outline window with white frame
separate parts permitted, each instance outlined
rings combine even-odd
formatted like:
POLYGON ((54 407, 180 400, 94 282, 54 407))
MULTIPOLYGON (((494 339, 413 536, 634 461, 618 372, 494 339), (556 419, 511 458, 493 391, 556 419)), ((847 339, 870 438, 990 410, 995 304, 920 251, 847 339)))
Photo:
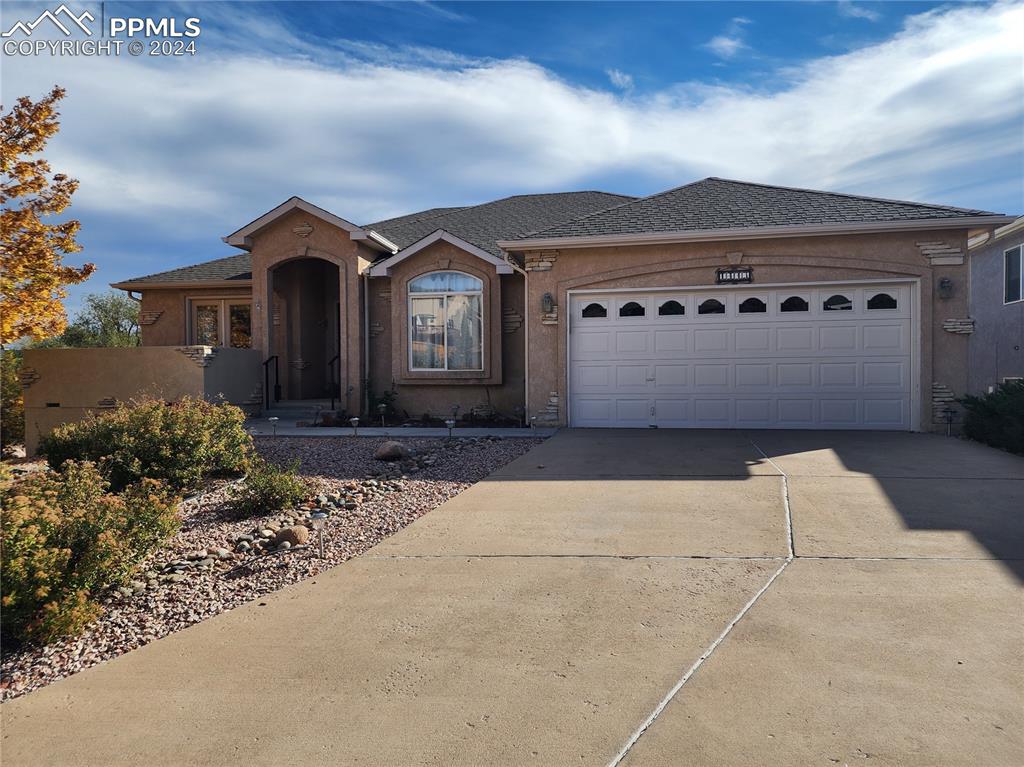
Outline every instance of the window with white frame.
POLYGON ((410 366, 412 370, 433 370, 470 371, 483 369, 483 330, 482 307, 483 284, 481 280, 465 273, 453 271, 439 271, 420 276, 409 283, 409 330, 410 366))
POLYGON ((1024 263, 1024 246, 1020 245, 1004 251, 1004 304, 1022 300, 1024 296, 1024 263))
POLYGON ((189 300, 190 306, 190 343, 197 345, 214 346, 227 346, 235 348, 252 348, 251 301, 246 299, 226 298, 194 298, 189 300))

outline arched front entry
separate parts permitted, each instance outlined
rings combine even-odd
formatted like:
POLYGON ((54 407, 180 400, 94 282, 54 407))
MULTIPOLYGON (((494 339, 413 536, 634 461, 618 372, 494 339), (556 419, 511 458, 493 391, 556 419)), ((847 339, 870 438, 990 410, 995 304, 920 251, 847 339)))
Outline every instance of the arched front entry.
POLYGON ((270 355, 278 355, 282 398, 290 400, 329 398, 338 392, 339 382, 345 380, 341 333, 341 304, 339 267, 329 261, 314 257, 303 257, 281 263, 270 270, 271 308, 269 319, 270 355))

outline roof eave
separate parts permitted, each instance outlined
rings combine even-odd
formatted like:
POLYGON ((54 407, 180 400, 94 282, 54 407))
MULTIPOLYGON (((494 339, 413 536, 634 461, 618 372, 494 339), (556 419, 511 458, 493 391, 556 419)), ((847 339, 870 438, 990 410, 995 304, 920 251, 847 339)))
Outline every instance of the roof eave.
POLYGON ((1015 220, 1013 216, 994 215, 990 216, 970 216, 941 219, 917 219, 904 221, 782 226, 772 227, 740 227, 709 230, 561 237, 538 237, 498 241, 497 245, 507 252, 518 252, 535 249, 601 247, 632 245, 649 245, 726 240, 765 239, 852 234, 862 234, 943 229, 961 229, 1003 225, 1015 220))
POLYGON ((234 280, 186 281, 162 281, 142 282, 128 281, 110 284, 111 288, 129 291, 134 291, 158 289, 173 289, 216 288, 243 287, 252 288, 252 279, 232 279, 234 280))

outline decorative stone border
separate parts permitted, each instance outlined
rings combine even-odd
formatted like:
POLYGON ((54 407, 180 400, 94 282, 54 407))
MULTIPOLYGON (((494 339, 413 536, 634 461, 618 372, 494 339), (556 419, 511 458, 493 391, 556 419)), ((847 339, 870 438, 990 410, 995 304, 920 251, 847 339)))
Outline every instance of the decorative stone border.
POLYGON ((956 405, 956 396, 952 389, 939 382, 932 382, 932 407, 933 423, 945 423, 946 419, 943 411, 956 405))
POLYGON ((210 365, 217 354, 218 349, 216 347, 204 346, 189 346, 187 347, 177 347, 176 350, 189 358, 200 367, 206 367, 210 365))
POLYGON ((558 250, 549 250, 530 253, 525 255, 524 271, 550 271, 557 260, 558 250))
POLYGON ((164 312, 162 310, 158 311, 144 311, 140 312, 140 318, 139 323, 144 326, 148 326, 153 324, 161 317, 164 312))
POLYGON ((514 308, 506 306, 503 310, 503 316, 502 329, 504 334, 511 334, 518 330, 523 324, 523 316, 514 308))
POLYGON ((951 246, 944 242, 938 241, 931 241, 927 242, 917 242, 916 244, 923 256, 930 261, 931 266, 942 265, 962 265, 964 262, 964 255, 960 248, 951 246))

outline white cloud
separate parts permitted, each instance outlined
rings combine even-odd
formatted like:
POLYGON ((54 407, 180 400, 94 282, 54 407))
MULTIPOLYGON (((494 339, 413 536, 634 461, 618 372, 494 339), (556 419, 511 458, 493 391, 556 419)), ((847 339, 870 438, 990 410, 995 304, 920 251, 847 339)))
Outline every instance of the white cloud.
POLYGON ((860 4, 856 4, 851 0, 838 0, 837 5, 837 9, 840 15, 849 18, 853 18, 862 19, 874 22, 881 19, 881 14, 877 11, 870 9, 860 4))
POLYGON ((968 188, 981 163, 998 168, 1003 179, 1023 176, 1024 88, 1019 41, 1024 38, 1024 4, 963 6, 917 15, 893 39, 849 53, 810 61, 786 73, 786 87, 773 93, 722 85, 686 84, 641 97, 579 87, 528 61, 497 60, 440 66, 411 61, 354 61, 326 64, 300 58, 202 50, 196 58, 152 63, 141 58, 5 59, 5 90, 39 96, 56 81, 68 88, 62 130, 50 146, 52 166, 83 181, 73 209, 80 217, 91 210, 154 231, 215 222, 223 234, 295 193, 360 223, 433 205, 466 203, 508 193, 574 188, 620 174, 649 179, 652 190, 710 175, 944 202, 943 191, 968 188))
POLYGON ((739 52, 749 47, 745 40, 745 27, 752 23, 750 19, 743 17, 734 17, 730 21, 723 34, 714 37, 702 46, 721 58, 726 59, 731 59, 739 52))
POLYGON ((632 76, 620 70, 612 68, 605 71, 610 81, 613 86, 622 90, 631 90, 634 86, 634 81, 632 76))

